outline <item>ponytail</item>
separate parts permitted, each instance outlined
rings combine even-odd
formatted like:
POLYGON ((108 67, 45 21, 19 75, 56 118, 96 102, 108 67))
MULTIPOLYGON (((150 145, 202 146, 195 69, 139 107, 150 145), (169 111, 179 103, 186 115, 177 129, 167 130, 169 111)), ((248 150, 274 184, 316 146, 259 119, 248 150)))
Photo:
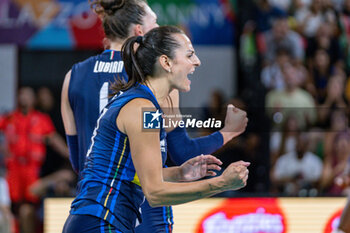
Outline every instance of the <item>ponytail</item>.
POLYGON ((145 81, 145 77, 140 67, 138 60, 136 56, 136 51, 134 50, 135 44, 135 43, 139 43, 139 47, 143 46, 142 42, 143 38, 142 36, 135 36, 126 40, 122 47, 122 58, 124 62, 124 64, 125 70, 128 75, 128 80, 127 82, 123 81, 120 79, 116 80, 116 82, 112 84, 111 89, 113 90, 113 94, 115 94, 119 92, 119 91, 126 90, 133 86, 134 86, 138 83, 144 83, 145 81))

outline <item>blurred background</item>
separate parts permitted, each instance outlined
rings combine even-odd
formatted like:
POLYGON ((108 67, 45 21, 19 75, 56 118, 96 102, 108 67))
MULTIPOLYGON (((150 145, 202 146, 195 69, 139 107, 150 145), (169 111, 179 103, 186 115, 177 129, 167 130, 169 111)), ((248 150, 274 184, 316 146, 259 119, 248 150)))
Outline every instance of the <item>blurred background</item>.
MULTIPOLYGON (((254 197, 251 202, 272 204, 268 200, 278 203, 279 197, 298 197, 302 200, 324 197, 345 197, 349 191, 337 177, 343 173, 350 154, 349 109, 350 93, 350 0, 148 0, 149 4, 157 15, 159 25, 178 25, 188 34, 202 63, 191 78, 192 84, 190 92, 181 94, 181 106, 185 108, 198 108, 204 118, 224 119, 228 102, 247 111, 249 123, 245 133, 227 144, 214 154, 226 164, 242 159, 251 162, 248 185, 243 190, 221 193, 218 197, 225 201, 243 200, 254 197)), ((34 232, 19 228, 19 222, 23 221, 32 228, 28 219, 34 216, 36 232, 44 232, 44 199, 50 197, 71 197, 75 196, 76 178, 70 166, 64 141, 64 133, 60 112, 60 93, 64 77, 73 64, 103 51, 103 34, 99 18, 91 11, 87 0, 0 0, 0 116, 0 224, 0 232, 34 232), (10 204, 18 201, 5 197, 8 192, 6 177, 7 170, 11 169, 6 161, 12 155, 7 143, 15 141, 19 147, 25 142, 10 130, 4 131, 2 119, 24 106, 31 106, 44 115, 38 120, 43 129, 40 134, 28 130, 23 133, 30 137, 36 136, 40 147, 40 158, 36 166, 40 168, 41 179, 32 186, 30 192, 40 199, 34 209, 10 204)), ((343 201, 334 205, 328 219, 332 218, 331 226, 337 223, 343 201)), ((243 232, 293 232, 285 226, 274 231, 264 230, 243 232)), ((259 206, 251 211, 262 217, 269 207, 262 211, 259 206)), ((209 131, 190 132, 193 136, 204 135, 209 131)), ((207 231, 202 227, 200 232, 234 232, 221 230, 207 231)), ((208 214, 204 211, 198 218, 208 214)), ((302 230, 300 232, 322 232, 302 230)), ((215 207, 209 205, 209 212, 215 207)), ((25 160, 23 166, 28 166, 25 160)))

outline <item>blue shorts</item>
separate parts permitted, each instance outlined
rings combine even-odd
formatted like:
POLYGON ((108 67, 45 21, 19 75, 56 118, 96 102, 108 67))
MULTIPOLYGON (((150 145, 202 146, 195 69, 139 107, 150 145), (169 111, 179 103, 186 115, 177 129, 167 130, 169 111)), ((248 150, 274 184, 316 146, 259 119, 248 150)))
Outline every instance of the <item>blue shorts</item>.
POLYGON ((115 228, 113 225, 111 225, 107 222, 97 217, 89 215, 69 215, 64 225, 62 233, 116 233, 123 233, 115 228))
POLYGON ((173 227, 173 214, 171 206, 160 207, 156 207, 154 208, 150 207, 146 199, 145 201, 141 206, 141 211, 142 221, 141 225, 137 226, 135 232, 138 233, 172 233, 173 227))

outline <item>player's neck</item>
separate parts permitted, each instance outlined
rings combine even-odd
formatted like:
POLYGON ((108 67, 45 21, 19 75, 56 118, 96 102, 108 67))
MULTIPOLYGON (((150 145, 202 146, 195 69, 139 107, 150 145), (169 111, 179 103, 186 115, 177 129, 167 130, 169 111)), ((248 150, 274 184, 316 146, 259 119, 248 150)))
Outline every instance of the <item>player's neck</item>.
POLYGON ((121 50, 123 43, 117 42, 111 42, 110 45, 109 49, 117 51, 121 51, 121 50))
POLYGON ((146 85, 150 88, 157 100, 160 105, 165 101, 170 92, 170 86, 167 78, 158 77, 160 78, 152 78, 147 80, 146 85))

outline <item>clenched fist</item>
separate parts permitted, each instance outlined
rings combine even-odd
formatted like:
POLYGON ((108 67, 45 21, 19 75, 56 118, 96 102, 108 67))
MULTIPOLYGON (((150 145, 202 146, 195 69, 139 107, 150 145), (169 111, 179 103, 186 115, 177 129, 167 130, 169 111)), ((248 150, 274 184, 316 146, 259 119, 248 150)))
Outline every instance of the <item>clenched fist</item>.
POLYGON ((230 103, 227 107, 227 111, 225 120, 225 124, 224 128, 219 131, 223 134, 224 139, 224 143, 239 135, 245 131, 247 124, 248 120, 246 112, 240 109, 235 107, 231 104, 230 103))
POLYGON ((222 174, 221 176, 223 180, 224 184, 224 189, 227 190, 236 190, 244 187, 246 184, 248 177, 249 171, 247 167, 251 164, 249 162, 239 161, 238 162, 232 163, 228 166, 222 174))

